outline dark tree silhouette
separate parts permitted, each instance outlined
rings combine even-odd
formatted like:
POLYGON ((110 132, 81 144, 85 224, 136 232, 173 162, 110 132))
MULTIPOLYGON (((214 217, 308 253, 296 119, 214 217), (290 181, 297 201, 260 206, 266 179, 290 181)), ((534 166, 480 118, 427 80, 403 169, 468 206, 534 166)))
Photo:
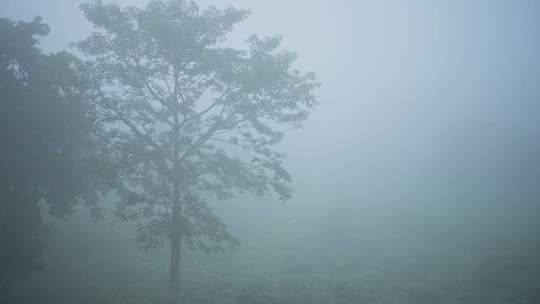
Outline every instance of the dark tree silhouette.
POLYGON ((113 173, 98 149, 94 118, 84 97, 85 80, 77 71, 78 59, 66 53, 43 54, 38 45, 38 38, 48 34, 50 28, 38 18, 30 22, 16 22, 2 18, 0 22, 0 100, 2 108, 0 115, 1 148, 0 156, 0 285, 6 285, 9 279, 24 275, 41 267, 41 251, 45 229, 40 214, 39 200, 50 205, 49 211, 56 216, 63 216, 69 213, 75 203, 82 199, 89 203, 97 203, 100 191, 106 191, 113 181, 113 173))
POLYGON ((297 55, 279 49, 281 37, 261 38, 252 35, 248 40, 248 51, 224 47, 222 43, 234 25, 248 17, 248 12, 231 7, 221 10, 212 7, 202 10, 192 1, 152 1, 143 9, 93 1, 80 6, 96 31, 76 46, 88 56, 87 73, 93 80, 93 100, 98 110, 108 146, 119 165, 124 182, 119 194, 118 217, 138 222, 141 239, 147 247, 159 246, 168 238, 171 251, 170 272, 171 300, 178 303, 181 244, 186 244, 191 250, 220 251, 238 243, 207 204, 209 199, 230 199, 237 193, 245 192, 260 195, 275 192, 285 201, 292 195, 291 177, 282 165, 282 155, 271 148, 283 138, 283 132, 275 128, 280 125, 300 127, 317 101, 312 91, 318 86, 313 73, 302 73, 292 67, 297 55))

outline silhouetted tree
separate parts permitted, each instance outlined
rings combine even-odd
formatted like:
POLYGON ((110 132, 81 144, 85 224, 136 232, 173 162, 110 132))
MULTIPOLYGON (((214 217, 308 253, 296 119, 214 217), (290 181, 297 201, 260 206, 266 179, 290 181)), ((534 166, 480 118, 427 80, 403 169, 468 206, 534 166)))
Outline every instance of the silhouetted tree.
POLYGON ((1 140, 0 161, 0 286, 9 279, 21 276, 42 267, 40 258, 45 228, 41 219, 39 201, 43 201, 50 206, 49 211, 56 216, 63 216, 69 213, 75 203, 82 199, 89 203, 97 203, 99 190, 106 191, 112 181, 112 173, 98 149, 94 117, 84 97, 85 81, 77 71, 78 60, 66 53, 43 54, 38 45, 38 38, 48 34, 50 28, 38 18, 30 22, 16 22, 2 18, 0 24, 0 127, 1 140))
POLYGON ((263 38, 252 36, 248 39, 249 50, 240 50, 224 47, 222 43, 235 24, 245 19, 249 12, 231 7, 221 10, 212 7, 202 10, 192 1, 152 1, 143 9, 93 1, 80 6, 96 30, 87 39, 77 44, 80 50, 88 56, 87 72, 93 79, 94 101, 98 109, 110 149, 120 166, 125 186, 118 191, 120 198, 117 216, 138 222, 141 239, 147 247, 162 245, 164 239, 169 239, 171 252, 170 275, 172 301, 176 303, 179 297, 179 274, 181 247, 183 241, 191 250, 220 251, 237 242, 207 204, 209 199, 231 199, 238 191, 262 195, 275 191, 283 201, 292 195, 291 177, 281 164, 283 155, 270 149, 284 137, 275 127, 280 124, 299 127, 317 101, 312 91, 318 86, 313 73, 304 74, 292 67, 296 54, 278 49, 281 37, 263 38))

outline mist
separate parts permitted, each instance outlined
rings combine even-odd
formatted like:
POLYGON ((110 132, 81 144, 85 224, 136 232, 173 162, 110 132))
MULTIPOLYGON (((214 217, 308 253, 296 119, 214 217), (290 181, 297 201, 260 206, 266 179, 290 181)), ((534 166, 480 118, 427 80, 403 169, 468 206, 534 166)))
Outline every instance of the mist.
MULTIPOLYGON (((117 193, 102 194, 95 204, 74 203, 71 210, 57 217, 50 199, 36 201, 46 228, 41 251, 42 267, 23 276, 0 276, 0 299, 3 303, 236 303, 240 304, 295 303, 540 303, 540 194, 539 190, 540 170, 540 60, 540 4, 536 1, 398 1, 294 1, 196 0, 201 10, 212 5, 223 11, 229 6, 249 10, 249 17, 235 25, 223 46, 246 51, 248 35, 282 36, 281 49, 294 51, 298 56, 290 68, 315 72, 321 85, 312 91, 318 102, 300 128, 270 123, 284 133, 284 138, 271 149, 285 154, 282 165, 292 177, 292 197, 283 202, 279 190, 260 197, 247 189, 224 199, 208 198, 208 204, 239 244, 216 254, 190 250, 186 239, 181 251, 179 296, 171 301, 169 289, 170 251, 167 245, 143 250, 137 223, 118 217, 117 193)), ((72 43, 86 39, 94 29, 79 6, 86 1, 4 0, 1 5, 0 18, 28 21, 39 15, 51 30, 38 44, 46 54, 65 50, 84 59, 91 57, 72 43)), ((0 191, 0 205, 18 204, 9 195, 10 175, 18 175, 17 167, 5 166, 1 175, 7 190, 0 191)), ((117 5, 144 7, 150 0, 116 0, 117 5)), ((11 238, 3 237, 0 246, 0 261, 12 244, 11 238)), ((5 211, 0 220, 12 217, 5 211)), ((236 157, 235 149, 225 151, 236 157)))

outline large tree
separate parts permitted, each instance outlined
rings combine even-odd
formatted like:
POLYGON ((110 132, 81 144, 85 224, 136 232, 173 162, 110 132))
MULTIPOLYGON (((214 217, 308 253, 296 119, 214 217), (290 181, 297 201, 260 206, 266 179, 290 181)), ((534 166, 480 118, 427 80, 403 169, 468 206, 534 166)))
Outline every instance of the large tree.
POLYGON ((47 203, 53 216, 64 216, 70 212, 74 204, 82 199, 89 203, 96 203, 99 198, 99 192, 108 190, 113 175, 99 151, 94 117, 84 96, 86 82, 76 67, 80 62, 74 57, 65 52, 45 54, 39 47, 39 38, 48 34, 50 28, 38 18, 28 22, 15 22, 1 17, 0 22, 0 132, 1 136, 0 163, 0 290, 10 280, 42 267, 41 252, 45 228, 41 220, 39 201, 47 203))
POLYGON ((109 150, 119 165, 124 182, 119 194, 118 217, 138 222, 141 239, 147 247, 160 245, 169 239, 171 252, 170 269, 171 299, 176 303, 179 298, 179 274, 182 242, 192 250, 219 251, 237 243, 224 224, 212 211, 208 204, 211 199, 230 199, 237 193, 252 193, 259 195, 276 192, 283 201, 292 195, 291 177, 281 164, 283 155, 271 149, 283 138, 283 132, 277 129, 281 124, 299 128, 317 102, 313 90, 318 86, 313 73, 303 73, 292 67, 297 55, 280 49, 281 37, 261 38, 254 35, 248 38, 246 51, 235 49, 222 45, 233 26, 246 18, 249 12, 231 7, 221 10, 211 6, 202 10, 192 1, 173 0, 169 1, 152 1, 144 8, 126 7, 94 1, 81 5, 82 10, 96 30, 85 40, 76 44, 87 57, 87 74, 93 78, 93 99, 98 109, 109 150))

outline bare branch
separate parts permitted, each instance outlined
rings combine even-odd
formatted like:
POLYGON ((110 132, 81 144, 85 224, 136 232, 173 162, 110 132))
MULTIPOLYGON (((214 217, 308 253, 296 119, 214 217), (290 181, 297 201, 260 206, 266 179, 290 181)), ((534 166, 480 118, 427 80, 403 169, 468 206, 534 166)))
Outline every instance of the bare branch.
MULTIPOLYGON (((161 154, 165 161, 171 162, 167 154, 162 148, 162 147, 153 140, 148 133, 144 133, 140 130, 116 108, 112 106, 108 106, 105 101, 102 106, 114 112, 117 118, 121 121, 133 132, 138 136, 144 140, 161 154)), ((106 102, 106 98, 101 90, 98 91, 100 95, 106 102)))
POLYGON ((252 146, 247 144, 242 144, 228 140, 223 139, 214 137, 211 137, 207 140, 210 140, 224 143, 235 146, 245 148, 249 148, 252 146))

